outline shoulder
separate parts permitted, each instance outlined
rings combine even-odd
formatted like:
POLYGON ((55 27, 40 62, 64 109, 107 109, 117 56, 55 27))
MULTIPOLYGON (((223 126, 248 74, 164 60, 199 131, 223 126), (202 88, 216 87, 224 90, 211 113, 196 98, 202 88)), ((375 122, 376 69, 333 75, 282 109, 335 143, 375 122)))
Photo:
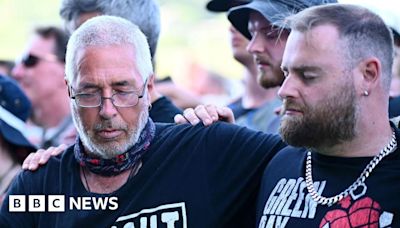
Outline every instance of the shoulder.
POLYGON ((218 136, 219 137, 229 136, 229 137, 233 136, 239 138, 254 137, 258 137, 261 139, 272 138, 276 140, 281 141, 280 137, 278 135, 266 134, 262 132, 252 130, 248 128, 220 121, 213 124, 209 126, 205 126, 201 123, 194 126, 187 124, 182 124, 178 125, 174 124, 168 124, 156 123, 156 136, 159 137, 190 136, 196 135, 200 137, 218 136))
POLYGON ((46 164, 42 166, 40 166, 38 170, 34 171, 25 170, 20 173, 15 180, 15 184, 20 186, 17 188, 23 187, 27 192, 31 192, 40 191, 41 188, 44 187, 44 183, 49 182, 56 181, 60 178, 59 173, 68 166, 71 167, 70 163, 74 161, 73 152, 73 146, 67 148, 63 153, 57 156, 52 156, 46 164))
POLYGON ((223 122, 218 122, 206 127, 201 124, 194 126, 187 124, 180 125, 162 124, 156 124, 157 128, 156 133, 155 142, 168 142, 176 145, 191 144, 193 143, 200 144, 204 147, 209 147, 215 150, 225 150, 229 149, 238 150, 236 149, 245 147, 249 150, 264 150, 265 152, 270 151, 275 153, 279 150, 286 146, 286 145, 281 139, 279 135, 273 134, 267 134, 260 131, 255 131, 248 128, 223 122))
POLYGON ((177 114, 181 114, 182 112, 179 108, 174 105, 167 97, 163 96, 152 103, 152 107, 150 111, 150 117, 156 122, 170 123, 174 123, 174 116, 177 114))
POLYGON ((286 147, 279 151, 274 157, 271 162, 272 164, 275 163, 279 165, 279 164, 291 165, 294 163, 296 163, 299 161, 303 161, 304 157, 306 156, 307 150, 308 149, 303 148, 290 146, 286 146, 286 147))

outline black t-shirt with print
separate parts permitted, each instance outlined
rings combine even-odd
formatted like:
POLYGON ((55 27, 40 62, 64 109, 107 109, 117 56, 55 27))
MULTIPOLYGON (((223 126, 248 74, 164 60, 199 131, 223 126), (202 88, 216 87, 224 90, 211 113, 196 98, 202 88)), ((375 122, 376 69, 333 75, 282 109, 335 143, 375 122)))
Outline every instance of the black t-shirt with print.
POLYGON ((281 141, 279 136, 262 134, 240 127, 223 123, 218 123, 209 127, 181 125, 177 126, 157 124, 156 135, 143 158, 143 165, 139 172, 118 190, 110 194, 93 194, 86 191, 79 176, 79 167, 73 155, 72 146, 63 155, 52 159, 46 165, 35 172, 25 171, 18 176, 11 187, 9 194, 14 195, 52 195, 56 194, 65 195, 65 212, 8 212, 8 196, 1 209, 0 226, 27 227, 149 227, 254 227, 256 198, 262 173, 267 163, 285 144, 281 141), (113 201, 110 197, 117 197, 118 209, 113 211, 113 205, 109 203, 105 210, 94 210, 91 203, 92 210, 69 210, 70 196, 77 197, 90 197, 107 199, 113 201))
MULTIPOLYGON (((272 159, 264 173, 257 208, 257 227, 261 228, 268 227, 326 227, 335 228, 358 227, 400 227, 400 150, 398 149, 384 158, 375 168, 365 182, 366 189, 365 193, 361 187, 356 190, 354 194, 329 207, 316 204, 309 196, 305 182, 305 170, 306 150, 289 146, 282 150, 272 159)), ((347 158, 326 156, 312 152, 312 175, 315 189, 323 196, 328 197, 334 196, 340 193, 352 184, 360 175, 367 164, 371 161, 372 157, 347 158)), ((400 137, 397 131, 397 140, 400 137)))

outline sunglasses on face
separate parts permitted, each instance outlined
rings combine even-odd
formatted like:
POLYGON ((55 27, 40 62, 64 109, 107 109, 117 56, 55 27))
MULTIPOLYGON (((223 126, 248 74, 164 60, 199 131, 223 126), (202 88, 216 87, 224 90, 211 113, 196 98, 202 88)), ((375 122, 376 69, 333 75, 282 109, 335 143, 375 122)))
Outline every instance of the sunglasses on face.
POLYGON ((57 56, 53 55, 54 54, 49 54, 45 56, 41 57, 29 53, 25 55, 20 59, 20 61, 25 67, 30 68, 31 68, 37 65, 41 59, 42 60, 52 62, 58 61, 57 60, 57 56))

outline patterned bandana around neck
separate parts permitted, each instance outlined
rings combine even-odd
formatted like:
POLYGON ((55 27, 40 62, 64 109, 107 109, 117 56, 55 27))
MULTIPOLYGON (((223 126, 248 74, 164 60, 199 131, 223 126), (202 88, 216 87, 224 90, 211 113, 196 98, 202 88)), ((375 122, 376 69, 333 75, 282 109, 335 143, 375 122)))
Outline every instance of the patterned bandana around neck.
POLYGON ((84 150, 82 143, 78 136, 74 148, 74 154, 75 158, 82 167, 86 167, 92 172, 102 176, 115 176, 119 174, 124 171, 134 167, 148 148, 155 134, 155 125, 151 119, 149 118, 139 138, 137 143, 133 146, 126 152, 115 157, 111 159, 95 158, 88 157, 84 150))

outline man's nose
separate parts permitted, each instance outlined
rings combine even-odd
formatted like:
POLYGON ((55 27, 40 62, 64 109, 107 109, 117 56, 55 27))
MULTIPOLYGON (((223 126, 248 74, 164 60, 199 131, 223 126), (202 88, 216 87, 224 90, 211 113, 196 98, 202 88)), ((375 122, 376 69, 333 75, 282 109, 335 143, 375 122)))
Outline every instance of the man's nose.
POLYGON ((113 98, 109 98, 111 97, 105 98, 103 96, 102 101, 100 108, 100 116, 104 118, 105 119, 110 119, 115 116, 116 116, 118 112, 117 107, 113 104, 112 99, 113 98))
POLYGON ((21 63, 17 63, 12 70, 11 74, 12 74, 11 76, 17 80, 18 81, 19 81, 24 77, 25 71, 24 67, 21 63))
POLYGON ((286 76, 279 90, 278 91, 278 96, 283 99, 291 97, 296 97, 298 92, 298 87, 296 79, 291 76, 292 75, 287 75, 289 76, 286 76))
POLYGON ((261 39, 259 34, 256 34, 252 36, 252 38, 247 46, 247 51, 253 54, 257 53, 261 53, 265 51, 264 48, 263 43, 262 45, 261 39))

